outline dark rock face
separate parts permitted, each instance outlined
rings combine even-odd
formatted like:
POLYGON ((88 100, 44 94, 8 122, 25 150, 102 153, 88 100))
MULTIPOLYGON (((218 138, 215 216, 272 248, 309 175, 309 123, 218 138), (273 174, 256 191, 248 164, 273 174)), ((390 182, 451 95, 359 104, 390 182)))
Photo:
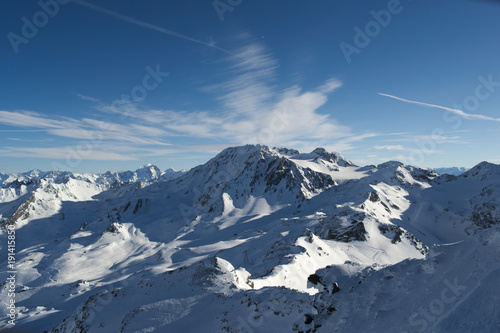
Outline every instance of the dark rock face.
POLYGON ((33 193, 23 204, 19 206, 15 213, 9 218, 9 223, 11 224, 15 224, 18 219, 23 218, 28 218, 29 216, 29 210, 30 204, 32 204, 35 200, 35 196, 33 193))
POLYGON ((367 232, 364 226, 364 223, 359 221, 353 220, 352 225, 346 228, 342 229, 333 230, 329 230, 326 239, 332 240, 336 240, 345 242, 358 241, 366 241, 366 236, 367 232))
POLYGON ((332 217, 322 220, 316 230, 315 234, 322 238, 330 240, 336 240, 344 242, 359 241, 365 241, 367 232, 364 225, 363 221, 366 217, 365 213, 355 212, 349 209, 342 209, 337 212, 332 217))
POLYGON ((389 238, 391 238, 391 242, 394 244, 401 242, 403 237, 409 240, 411 244, 415 246, 422 254, 426 254, 429 249, 423 242, 407 231, 399 226, 395 225, 382 224, 378 227, 382 234, 389 238))
POLYGON ((439 177, 439 174, 432 170, 427 170, 419 168, 412 167, 408 167, 411 174, 414 179, 423 182, 429 182, 433 180, 438 177, 439 177))
POLYGON ((334 282, 333 285, 332 294, 334 294, 340 291, 340 289, 337 282, 334 282))
POLYGON ((374 191, 372 191, 371 193, 370 191, 369 197, 368 199, 372 202, 376 202, 380 200, 380 198, 378 194, 374 191))
MULTIPOLYGON (((470 199, 469 202, 472 212, 466 217, 465 222, 469 222, 469 227, 466 228, 466 233, 471 234, 493 227, 500 224, 500 199, 498 195, 500 188, 500 184, 496 182, 483 187, 478 195, 470 199)), ((475 170, 476 174, 479 170, 475 170)))
MULTIPOLYGON (((268 165, 268 167, 266 171, 267 173, 265 178, 267 186, 276 186, 283 181, 287 177, 287 173, 292 172, 292 169, 294 166, 292 162, 284 158, 276 160, 268 165)), ((287 183, 287 189, 291 184, 287 183)))
POLYGON ((269 188, 277 187, 280 183, 284 182, 287 190, 292 191, 295 189, 300 188, 301 184, 310 192, 315 192, 319 190, 324 190, 336 185, 335 181, 328 175, 313 171, 308 168, 303 169, 303 175, 294 163, 284 157, 279 159, 276 159, 268 165, 265 178, 266 184, 269 188))
POLYGON ((195 270, 190 283, 192 285, 196 285, 201 286, 205 288, 212 286, 214 281, 215 277, 222 274, 217 264, 215 256, 213 256, 201 261, 196 265, 195 270))
POLYGON ((304 183, 308 191, 313 192, 321 191, 326 190, 338 184, 328 175, 316 172, 308 168, 303 171, 305 176, 309 181, 309 183, 304 183))
POLYGON ((138 200, 134 209, 133 214, 137 214, 142 207, 143 204, 142 199, 138 199, 138 200))
POLYGON ((6 188, 19 188, 24 185, 25 186, 27 186, 40 183, 40 181, 38 180, 19 180, 17 179, 7 184, 5 184, 1 187, 6 188))
POLYGON ((321 281, 321 277, 316 274, 312 274, 308 277, 308 281, 315 285, 316 285, 321 281))
POLYGON ((474 210, 471 215, 469 219, 481 230, 485 229, 493 227, 492 226, 500 224, 500 215, 495 206, 487 203, 482 203, 484 204, 474 206, 474 210))
POLYGON ((122 225, 118 223, 111 223, 113 224, 109 225, 105 232, 107 232, 115 234, 119 234, 122 227, 122 225))
POLYGON ((285 155, 289 155, 291 156, 300 154, 300 152, 299 151, 295 149, 283 148, 278 148, 274 147, 273 150, 275 150, 279 152, 281 154, 285 155))

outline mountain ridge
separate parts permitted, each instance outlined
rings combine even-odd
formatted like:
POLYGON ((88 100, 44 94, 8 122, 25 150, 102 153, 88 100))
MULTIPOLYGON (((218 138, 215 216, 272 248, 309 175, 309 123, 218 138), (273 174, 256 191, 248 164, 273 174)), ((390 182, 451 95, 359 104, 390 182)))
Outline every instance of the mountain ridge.
MULTIPOLYGON (((500 221, 500 165, 482 162, 462 176, 439 175, 432 171, 392 161, 373 166, 359 167, 341 155, 319 148, 308 154, 296 150, 248 145, 226 149, 206 163, 165 181, 153 165, 146 165, 135 174, 109 173, 105 182, 94 176, 80 177, 60 174, 30 183, 12 183, 0 189, 1 247, 5 244, 6 226, 13 223, 22 240, 17 251, 19 327, 28 330, 42 328, 50 332, 153 331, 205 330, 218 331, 256 330, 264 325, 277 331, 330 332, 333 327, 356 327, 356 316, 346 317, 358 303, 358 281, 373 284, 375 290, 380 290, 379 278, 394 275, 393 270, 400 271, 394 279, 416 283, 406 278, 403 267, 432 267, 436 249, 451 243, 460 248, 462 243, 482 253, 497 254, 495 247, 482 249, 485 238, 495 237, 500 221), (197 326, 192 315, 203 317, 203 327, 197 326)), ((374 296, 370 317, 387 310, 382 304, 397 294, 374 296)), ((395 318, 388 316, 372 327, 379 329, 395 318)), ((413 312, 404 310, 405 322, 410 326, 413 312)), ((477 281, 485 279, 491 271, 487 268, 477 281)), ((495 256, 483 261, 494 263, 495 256)), ((2 288, 2 301, 7 295, 2 288)))

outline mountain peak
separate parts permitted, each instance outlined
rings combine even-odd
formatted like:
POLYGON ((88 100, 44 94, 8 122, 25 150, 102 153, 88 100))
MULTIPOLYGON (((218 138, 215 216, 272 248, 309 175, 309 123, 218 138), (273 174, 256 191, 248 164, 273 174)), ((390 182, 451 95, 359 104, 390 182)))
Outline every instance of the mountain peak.
POLYGON ((319 147, 314 150, 310 153, 316 155, 322 159, 332 163, 336 163, 337 165, 346 167, 349 166, 355 166, 355 164, 347 158, 336 152, 330 152, 325 149, 326 148, 319 147))
POLYGON ((329 154, 329 153, 326 149, 322 147, 319 147, 315 149, 314 148, 313 153, 319 154, 317 155, 325 154, 329 154))
POLYGON ((377 166, 378 169, 395 168, 397 168, 404 165, 402 162, 396 161, 390 161, 382 163, 377 166))
POLYGON ((275 147, 272 149, 283 155, 290 156, 296 155, 300 154, 300 151, 293 149, 291 149, 283 147, 278 147, 280 148, 275 147))
POLYGON ((500 175, 500 165, 491 163, 489 162, 483 161, 461 175, 461 176, 465 178, 470 177, 480 177, 481 179, 485 179, 489 176, 496 175, 500 175))
POLYGON ((144 170, 152 170, 150 169, 157 170, 162 170, 156 165, 151 163, 147 163, 147 164, 141 166, 135 171, 144 170))

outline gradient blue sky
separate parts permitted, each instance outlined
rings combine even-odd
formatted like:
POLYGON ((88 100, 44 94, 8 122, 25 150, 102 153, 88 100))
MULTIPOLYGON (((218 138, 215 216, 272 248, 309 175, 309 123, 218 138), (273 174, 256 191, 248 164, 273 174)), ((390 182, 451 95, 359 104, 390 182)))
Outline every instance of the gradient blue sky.
POLYGON ((376 1, 370 0, 293 0, 281 1, 219 0, 219 14, 211 1, 139 1, 81 0, 60 4, 54 0, 31 1, 3 0, 0 5, 1 61, 0 118, 0 172, 59 169, 81 172, 134 169, 145 163, 155 163, 161 168, 190 168, 207 160, 225 147, 249 143, 283 146, 308 151, 319 146, 341 153, 359 165, 374 164, 393 159, 423 167, 472 166, 483 160, 500 163, 500 6, 497 1, 453 0, 376 1), (379 13, 385 22, 377 24, 372 12, 379 13), (45 6, 51 15, 44 14, 41 3, 52 4, 45 6), (161 72, 156 81, 149 72, 161 72), (28 28, 35 21, 36 33, 28 28), (368 34, 364 41, 357 31, 368 34))

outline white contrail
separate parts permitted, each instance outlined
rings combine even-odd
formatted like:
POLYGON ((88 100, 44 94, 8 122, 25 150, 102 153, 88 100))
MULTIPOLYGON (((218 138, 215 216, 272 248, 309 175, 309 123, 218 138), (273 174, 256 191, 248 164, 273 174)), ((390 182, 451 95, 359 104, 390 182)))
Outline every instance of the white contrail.
POLYGON ((189 41, 199 44, 217 49, 226 53, 232 53, 213 44, 204 42, 190 37, 170 30, 166 29, 162 27, 138 20, 122 14, 116 12, 87 2, 83 0, 69 0, 74 3, 88 8, 96 11, 113 17, 136 25, 153 30, 175 37, 189 41))
POLYGON ((0 130, 0 132, 43 132, 47 130, 45 130, 0 130))
POLYGON ((500 121, 500 118, 493 118, 491 117, 478 114, 469 114, 457 109, 445 107, 443 106, 425 103, 406 99, 391 95, 383 93, 378 93, 379 95, 391 98, 408 103, 410 103, 424 106, 429 107, 437 108, 449 111, 458 115, 466 119, 476 119, 494 121, 500 121))

